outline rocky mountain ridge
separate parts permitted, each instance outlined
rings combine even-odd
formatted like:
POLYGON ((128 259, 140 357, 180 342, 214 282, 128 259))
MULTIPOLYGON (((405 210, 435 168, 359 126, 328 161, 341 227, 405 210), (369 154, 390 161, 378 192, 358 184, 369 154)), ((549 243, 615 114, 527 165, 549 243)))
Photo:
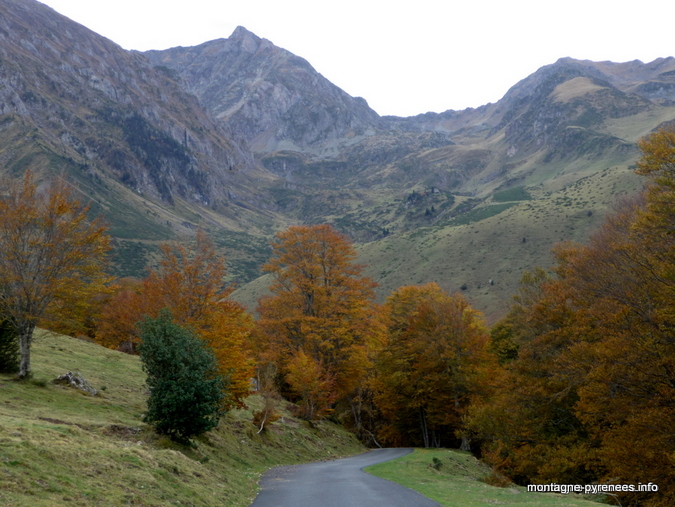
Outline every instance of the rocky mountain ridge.
POLYGON ((425 183, 397 174, 404 187, 433 184, 451 191, 485 194, 512 181, 509 166, 533 159, 547 163, 576 157, 580 151, 596 150, 614 158, 634 156, 634 142, 616 136, 604 129, 604 120, 625 118, 672 105, 675 98, 675 58, 665 58, 646 64, 639 62, 622 63, 581 61, 565 58, 543 68, 513 86, 499 102, 474 109, 425 114, 407 118, 380 117, 361 102, 348 96, 329 83, 305 61, 240 27, 230 37, 191 48, 176 48, 145 53, 153 63, 171 68, 208 109, 246 139, 266 167, 281 177, 313 186, 337 177, 340 184, 345 184, 340 175, 350 168, 350 185, 369 187, 374 179, 381 179, 383 166, 389 176, 400 172, 392 163, 411 157, 413 164, 420 162, 417 154, 432 149, 438 150, 436 160, 444 159, 440 173, 426 164, 425 183), (483 171, 467 171, 467 167, 476 165, 477 160, 483 171), (483 189, 486 180, 499 182, 483 189), (467 146, 468 151, 449 146, 467 146), (477 151, 470 148, 478 144, 482 147, 477 151))
MULTIPOLYGON (((127 200, 129 191, 158 203, 175 206, 178 200, 216 210, 227 208, 239 200, 263 208, 265 199, 257 199, 255 187, 276 179, 256 163, 250 152, 234 140, 224 124, 214 120, 199 104, 197 99, 155 68, 141 55, 126 51, 110 41, 33 0, 3 0, 0 4, 0 108, 4 133, 2 164, 13 173, 29 163, 26 157, 60 161, 61 170, 92 188, 82 190, 85 194, 102 185, 110 187, 97 193, 102 200, 127 200)), ((182 222, 181 217, 175 216, 169 221, 182 222)))
POLYGON ((199 98, 203 105, 235 132, 246 138, 253 149, 260 152, 282 149, 309 150, 326 145, 345 137, 360 136, 381 124, 380 118, 362 98, 353 98, 321 76, 307 61, 262 39, 240 25, 228 39, 213 40, 192 48, 174 48, 162 51, 148 51, 144 53, 153 64, 177 71, 185 88, 199 98))
MULTIPOLYGON (((548 252, 555 242, 567 239, 584 241, 619 195, 636 191, 640 185, 630 168, 638 156, 636 140, 675 116, 675 57, 628 63, 592 62, 563 58, 516 83, 500 101, 473 109, 424 114, 406 118, 377 115, 363 99, 351 97, 316 72, 309 62, 240 27, 231 36, 195 46, 142 53, 129 52, 34 0, 0 0, 0 161, 5 173, 18 176, 28 167, 48 175, 61 174, 111 222, 121 274, 141 274, 158 241, 188 236, 199 226, 208 229, 229 260, 231 278, 243 283, 256 278, 269 253, 268 238, 290 223, 330 223, 359 243, 361 258, 380 285, 381 298, 402 284, 436 281, 449 291, 462 290, 476 306, 499 316, 523 269, 550 263, 548 252)), ((259 291, 253 283, 246 303, 253 303, 259 291)))
MULTIPOLYGON (((267 126, 245 136, 259 161, 286 183, 272 193, 282 213, 299 223, 329 222, 361 243, 361 259, 370 265, 369 272, 381 285, 381 297, 402 284, 436 280, 450 291, 461 290, 493 319, 504 311, 522 270, 551 264, 550 249, 555 242, 568 239, 584 241, 619 197, 639 190, 640 182, 629 169, 638 156, 636 141, 660 125, 675 118, 675 58, 662 58, 649 63, 592 62, 563 58, 516 83, 499 102, 472 109, 423 114, 406 118, 365 115, 350 102, 339 102, 360 124, 360 128, 344 128, 349 122, 325 123, 330 114, 305 108, 299 116, 279 115, 276 97, 308 97, 326 109, 337 101, 318 84, 323 78, 304 62, 239 27, 231 39, 218 41, 218 46, 230 48, 226 58, 208 51, 209 43, 191 48, 176 48, 147 54, 155 64, 170 67, 184 83, 194 83, 194 76, 205 76, 203 70, 236 61, 226 72, 199 83, 204 90, 210 86, 229 92, 246 82, 256 91, 247 97, 243 92, 218 104, 214 91, 200 96, 200 88, 188 86, 212 112, 244 110, 247 123, 267 126), (305 79, 288 80, 287 75, 304 75, 305 79), (254 53, 247 58, 243 45, 254 53)), ((259 283, 240 290, 241 300, 251 304, 264 292, 259 283)), ((220 114, 221 120, 235 129, 242 118, 220 114)))

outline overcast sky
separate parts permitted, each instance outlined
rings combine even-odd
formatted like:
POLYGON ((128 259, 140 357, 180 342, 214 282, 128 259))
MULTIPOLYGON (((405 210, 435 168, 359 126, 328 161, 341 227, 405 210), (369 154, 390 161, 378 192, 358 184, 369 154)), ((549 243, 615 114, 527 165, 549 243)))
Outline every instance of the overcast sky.
POLYGON ((307 60, 316 70, 351 95, 364 97, 379 114, 405 116, 427 112, 474 107, 499 100, 511 86, 543 66, 566 56, 597 61, 607 60, 620 62, 638 59, 646 63, 660 57, 675 56, 675 0, 645 0, 627 3, 614 0, 567 0, 563 2, 547 2, 540 0, 410 0, 403 2, 376 0, 102 0, 41 0, 60 13, 107 37, 127 49, 143 50, 196 45, 209 40, 229 37, 238 24, 307 60))

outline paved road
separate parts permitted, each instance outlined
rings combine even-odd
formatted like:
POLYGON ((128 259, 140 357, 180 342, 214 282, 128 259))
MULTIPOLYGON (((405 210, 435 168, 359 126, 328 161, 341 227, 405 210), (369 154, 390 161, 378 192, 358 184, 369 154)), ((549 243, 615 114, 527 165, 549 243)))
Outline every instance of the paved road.
POLYGON ((439 507, 437 503, 414 491, 394 483, 368 474, 362 471, 364 467, 397 458, 413 451, 410 449, 378 449, 353 457, 330 461, 274 468, 263 475, 260 483, 261 491, 250 507, 415 507, 439 507))

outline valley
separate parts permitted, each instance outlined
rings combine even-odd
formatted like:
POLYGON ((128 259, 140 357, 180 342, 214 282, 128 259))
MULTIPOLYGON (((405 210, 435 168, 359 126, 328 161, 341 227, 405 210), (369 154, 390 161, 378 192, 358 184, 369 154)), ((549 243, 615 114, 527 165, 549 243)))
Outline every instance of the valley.
POLYGON ((238 286, 236 297, 250 309, 261 292, 260 268, 269 258, 269 239, 291 224, 329 223, 356 243, 367 273, 379 283, 380 301, 398 286, 436 281, 448 291, 462 291, 492 322, 503 314, 523 270, 550 266, 550 249, 561 240, 585 241, 620 196, 637 192, 643 184, 632 172, 639 138, 675 119, 675 58, 620 63, 579 61, 564 57, 516 83, 501 100, 473 109, 422 114, 406 118, 377 115, 363 98, 349 96, 314 70, 310 63, 239 26, 230 37, 197 45, 142 53, 127 51, 33 0, 3 0, 1 10, 0 160, 5 174, 18 176, 27 168, 47 176, 61 173, 108 222, 115 241, 114 274, 139 277, 156 261, 159 242, 191 238, 199 227, 208 231, 228 260, 229 280, 238 286))
POLYGON ((192 46, 131 52, 35 0, 0 0, 0 177, 3 181, 0 313, 0 499, 15 505, 167 504, 244 505, 252 502, 260 474, 269 466, 351 455, 370 447, 425 447, 393 467, 379 467, 379 473, 401 475, 401 463, 422 483, 431 476, 450 486, 418 488, 443 500, 472 480, 467 502, 498 502, 532 484, 659 484, 660 494, 618 495, 628 505, 666 506, 673 501, 673 412, 675 250, 672 239, 675 137, 675 57, 617 63, 560 58, 513 84, 500 100, 477 107, 400 117, 379 115, 363 97, 353 97, 318 73, 310 62, 239 25, 230 36, 192 46), (64 369, 83 372, 100 393, 86 396, 53 381, 64 369))

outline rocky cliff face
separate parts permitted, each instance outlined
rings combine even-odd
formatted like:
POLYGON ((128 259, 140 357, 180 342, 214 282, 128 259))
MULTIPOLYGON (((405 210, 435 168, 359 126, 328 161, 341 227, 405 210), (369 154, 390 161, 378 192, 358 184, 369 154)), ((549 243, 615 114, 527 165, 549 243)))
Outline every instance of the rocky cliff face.
POLYGON ((24 150, 18 150, 16 143, 9 152, 5 151, 3 162, 7 170, 20 169, 28 153, 42 151, 49 157, 59 157, 83 179, 111 177, 137 193, 172 205, 176 198, 216 208, 228 205, 237 196, 245 200, 254 200, 255 192, 250 188, 253 180, 270 176, 257 166, 252 156, 229 137, 223 125, 210 117, 195 97, 182 89, 174 80, 157 70, 140 54, 127 52, 115 44, 33 0, 1 0, 0 8, 0 120, 6 133, 12 132, 16 142, 23 132, 31 132, 30 137, 23 139, 24 150))
POLYGON ((235 132, 247 138, 254 150, 262 152, 274 151, 278 149, 313 150, 320 153, 329 152, 343 139, 362 136, 381 125, 379 116, 369 107, 364 99, 351 97, 315 71, 307 61, 260 38, 239 26, 229 38, 211 41, 191 48, 179 47, 161 51, 149 51, 144 54, 156 65, 171 69, 177 73, 187 90, 195 94, 208 109, 235 132))

